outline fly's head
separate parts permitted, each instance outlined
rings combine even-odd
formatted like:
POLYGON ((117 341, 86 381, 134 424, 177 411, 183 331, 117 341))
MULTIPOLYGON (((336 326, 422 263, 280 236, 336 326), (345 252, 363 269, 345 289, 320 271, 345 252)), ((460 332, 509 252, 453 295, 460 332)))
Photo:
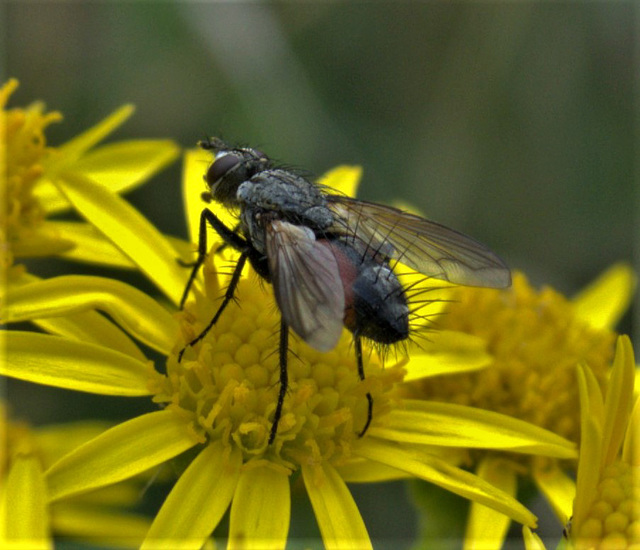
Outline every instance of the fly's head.
POLYGON ((215 159, 205 174, 204 178, 210 190, 210 198, 228 207, 235 207, 239 206, 236 194, 239 186, 255 175, 272 167, 272 161, 261 152, 255 149, 234 147, 230 146, 218 138, 211 138, 198 144, 204 149, 214 151, 215 159))

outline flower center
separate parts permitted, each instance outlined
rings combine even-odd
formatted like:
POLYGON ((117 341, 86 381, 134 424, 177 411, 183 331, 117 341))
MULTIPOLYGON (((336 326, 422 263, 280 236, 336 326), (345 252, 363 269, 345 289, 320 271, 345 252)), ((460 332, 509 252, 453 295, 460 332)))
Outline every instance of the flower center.
MULTIPOLYGON (((377 423, 392 406, 385 392, 404 375, 401 367, 384 369, 376 355, 364 352, 366 381, 359 380, 351 335, 345 331, 337 347, 328 353, 321 353, 311 348, 291 332, 287 357, 288 386, 275 440, 268 444, 279 392, 279 337, 280 317, 270 285, 262 284, 250 268, 245 268, 249 275, 242 278, 236 291, 236 302, 229 303, 216 324, 198 344, 187 349, 181 362, 175 356, 169 357, 165 398, 173 406, 192 416, 194 429, 209 439, 219 439, 239 447, 247 459, 266 456, 289 469, 305 460, 331 460, 335 462, 348 457, 351 445, 366 424, 368 409, 367 392, 374 398, 373 423, 377 423)), ((182 316, 183 342, 191 341, 205 328, 219 307, 225 287, 219 285, 214 263, 219 257, 205 263, 205 292, 192 291, 196 299, 188 303, 182 316)))
POLYGON ((34 235, 44 219, 46 213, 33 193, 34 186, 43 172, 42 161, 51 151, 46 145, 44 130, 51 123, 61 120, 62 116, 57 112, 44 113, 44 105, 37 103, 26 109, 17 109, 5 110, 6 104, 18 85, 17 81, 11 80, 0 89, 1 124, 3 135, 0 144, 0 158, 3 164, 0 168, 0 187, 5 207, 0 214, 0 242, 1 250, 0 267, 5 270, 13 265, 14 257, 23 255, 23 249, 28 249, 34 235))
POLYGON ((439 328, 464 332, 483 337, 494 360, 493 364, 478 373, 441 376, 412 384, 409 390, 411 396, 457 403, 496 411, 536 424, 577 442, 579 437, 579 403, 575 369, 577 364, 584 360, 592 369, 603 387, 613 354, 614 332, 593 329, 575 316, 570 301, 549 287, 539 291, 532 288, 523 274, 515 273, 512 288, 504 290, 459 287, 454 290, 453 303, 438 322, 439 328))

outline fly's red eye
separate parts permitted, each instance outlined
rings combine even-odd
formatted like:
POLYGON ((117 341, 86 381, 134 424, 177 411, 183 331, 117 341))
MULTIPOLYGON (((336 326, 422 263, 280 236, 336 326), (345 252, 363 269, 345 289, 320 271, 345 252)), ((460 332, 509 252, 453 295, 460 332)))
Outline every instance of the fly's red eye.
POLYGON ((206 175, 206 180, 209 185, 212 185, 226 175, 228 171, 235 167, 240 162, 240 158, 233 155, 227 154, 215 160, 213 164, 209 168, 206 175))

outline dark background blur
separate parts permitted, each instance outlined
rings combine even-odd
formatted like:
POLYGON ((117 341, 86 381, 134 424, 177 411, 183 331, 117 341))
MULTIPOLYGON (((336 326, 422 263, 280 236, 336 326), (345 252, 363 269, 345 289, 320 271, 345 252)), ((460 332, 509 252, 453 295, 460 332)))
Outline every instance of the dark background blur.
MULTIPOLYGON (((637 166, 635 88, 638 82, 637 10, 632 2, 604 3, 322 3, 26 2, 5 0, 0 9, 4 53, 2 80, 17 76, 21 84, 10 105, 25 105, 38 98, 65 115, 64 123, 50 127, 49 140, 55 146, 90 126, 123 103, 135 103, 137 113, 113 138, 172 138, 187 147, 208 134, 257 146, 273 157, 319 174, 340 163, 361 164, 365 171, 359 197, 380 201, 406 200, 433 219, 472 235, 502 255, 512 267, 524 270, 535 284, 550 284, 571 295, 613 262, 631 259, 638 248, 634 170, 637 166)), ((163 231, 185 236, 180 194, 180 166, 176 164, 129 197, 163 231)), ((40 409, 35 421, 63 414, 40 409)), ((33 401, 16 407, 33 417, 33 401)), ((629 313, 620 330, 632 331, 632 317, 629 313)), ((389 516, 386 527, 401 520, 389 516)), ((96 396, 82 396, 90 404, 96 396)))

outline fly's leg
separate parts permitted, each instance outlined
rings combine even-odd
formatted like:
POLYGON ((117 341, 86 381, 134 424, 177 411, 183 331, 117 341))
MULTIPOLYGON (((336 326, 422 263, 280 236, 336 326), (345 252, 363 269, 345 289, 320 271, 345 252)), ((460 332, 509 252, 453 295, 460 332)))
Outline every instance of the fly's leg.
POLYGON ((199 227, 198 250, 198 256, 196 260, 193 264, 186 264, 186 266, 193 265, 192 270, 180 301, 180 309, 182 310, 194 281, 200 268, 206 259, 207 251, 207 222, 211 225, 224 241, 225 245, 231 246, 237 250, 242 251, 247 248, 247 242, 233 230, 226 227, 208 208, 204 208, 201 214, 199 227))
POLYGON ((205 208, 201 214, 199 230, 198 257, 195 263, 181 300, 180 307, 182 308, 195 278, 206 257, 207 249, 207 221, 227 244, 241 252, 230 282, 222 302, 216 313, 210 322, 200 334, 186 345, 178 354, 178 362, 180 362, 187 348, 202 340, 215 324, 228 304, 232 300, 247 259, 252 254, 252 249, 245 239, 224 225, 210 210, 205 208))
POLYGON ((269 437, 268 443, 270 446, 273 442, 277 433, 278 426, 282 413, 284 401, 288 387, 288 380, 287 361, 289 328, 285 320, 281 318, 279 357, 280 377, 279 381, 280 385, 276 407, 269 437))
POLYGON ((248 255, 248 251, 243 251, 236 265, 229 285, 226 290, 225 295, 221 304, 217 311, 209 323, 199 335, 189 342, 187 344, 178 354, 178 362, 180 362, 187 348, 192 346, 201 341, 216 323, 224 310, 228 304, 232 299, 240 279, 242 271, 246 262, 248 255))
MULTIPOLYGON (((361 381, 364 381, 365 378, 363 364, 362 347, 360 335, 354 332, 354 341, 358 370, 358 374, 361 381)), ((362 430, 358 434, 359 437, 364 436, 368 429, 371 423, 373 414, 373 399, 370 393, 367 391, 366 398, 367 396, 368 405, 367 420, 362 430)))
MULTIPOLYGON (((215 250, 215 253, 219 253, 226 249, 226 248, 231 245, 228 244, 230 243, 224 242, 215 250)), ((240 231, 240 224, 235 224, 237 225, 233 228, 232 232, 237 236, 239 231, 240 231)))
MULTIPOLYGON (((183 309, 191 287, 197 275, 197 273, 204 262, 207 252, 207 236, 206 217, 205 212, 208 209, 204 209, 201 213, 199 227, 198 250, 198 256, 196 260, 192 265, 192 270, 180 301, 179 309, 183 309)), ((186 268, 189 265, 185 265, 186 268)))

